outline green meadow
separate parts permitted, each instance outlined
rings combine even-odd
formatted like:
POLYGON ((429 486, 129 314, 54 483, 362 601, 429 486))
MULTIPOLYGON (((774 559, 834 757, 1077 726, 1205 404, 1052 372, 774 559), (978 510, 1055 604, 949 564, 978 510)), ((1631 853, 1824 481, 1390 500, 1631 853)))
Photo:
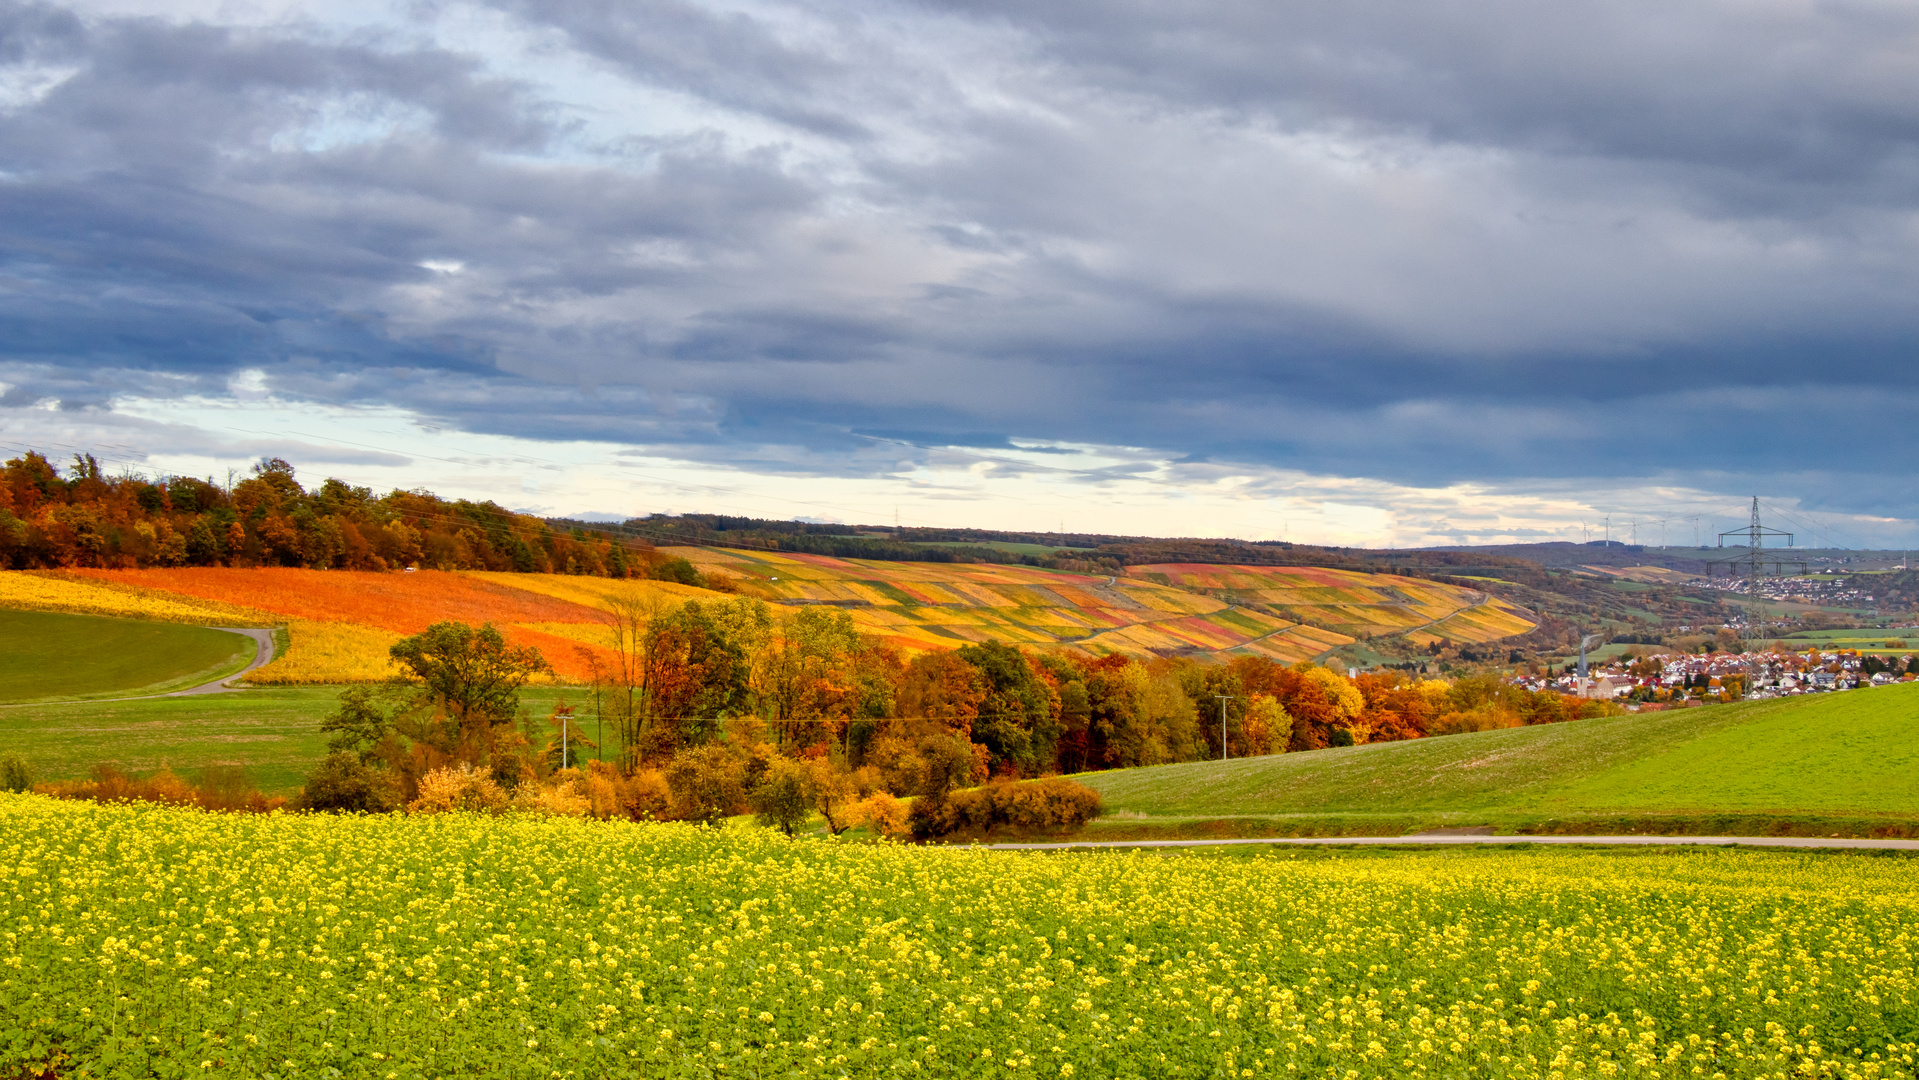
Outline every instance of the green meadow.
POLYGON ((255 654, 255 642, 242 636, 204 627, 159 622, 34 611, 0 610, 0 702, 109 697, 140 693, 163 693, 208 682, 242 670, 255 654))
POLYGON ((1107 812, 1095 831, 1264 834, 1311 833, 1393 834, 1429 828, 1489 825, 1501 831, 1638 831, 1694 831, 1703 826, 1796 832, 1908 832, 1919 819, 1919 684, 1846 693, 1639 714, 1550 725, 1220 762, 1189 763, 1084 775, 1077 779, 1101 792, 1107 812))
MULTIPOLYGON (((138 775, 167 768, 188 778, 207 766, 239 767, 266 794, 292 795, 326 752, 320 721, 337 707, 339 687, 279 687, 170 698, 0 705, 0 755, 16 754, 26 759, 40 781, 82 778, 97 764, 109 764, 138 775)), ((536 717, 545 717, 562 696, 584 717, 580 736, 594 738, 589 694, 538 687, 522 693, 522 705, 536 717)), ((590 758, 594 751, 577 743, 582 754, 590 758)))

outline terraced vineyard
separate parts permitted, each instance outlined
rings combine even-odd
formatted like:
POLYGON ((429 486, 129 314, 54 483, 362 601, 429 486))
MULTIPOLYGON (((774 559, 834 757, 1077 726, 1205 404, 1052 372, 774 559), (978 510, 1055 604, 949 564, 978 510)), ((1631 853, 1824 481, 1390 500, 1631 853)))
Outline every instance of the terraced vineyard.
POLYGON ((559 583, 591 582, 602 591, 616 587, 677 597, 719 595, 670 583, 530 575, 423 571, 405 574, 291 569, 206 567, 163 570, 87 570, 48 572, 9 572, 0 576, 0 605, 181 622, 285 626, 289 641, 284 655, 249 676, 249 682, 264 684, 316 684, 382 680, 393 674, 386 651, 393 642, 441 620, 497 623, 513 643, 538 647, 565 679, 585 678, 588 670, 578 647, 602 652, 604 618, 592 586, 564 589, 559 583))
POLYGON ((1248 651, 1289 662, 1307 659, 1352 640, 1350 636, 1289 620, 1158 582, 1001 565, 885 562, 804 555, 685 548, 667 550, 687 558, 705 571, 732 575, 744 590, 781 604, 830 604, 847 608, 862 628, 910 648, 949 647, 992 638, 1034 646, 1069 645, 1096 653, 1119 652, 1146 653, 1248 651))
POLYGON ((1500 599, 1463 588, 1415 578, 1308 567, 1226 566, 1206 564, 1162 564, 1133 567, 1130 574, 1150 581, 1196 590, 1225 599, 1258 602, 1301 622, 1333 631, 1347 639, 1402 634, 1419 646, 1429 645, 1441 638, 1454 642, 1480 643, 1527 632, 1534 624, 1518 608, 1500 599))
MULTIPOLYGON (((1034 647, 1070 647, 1096 654, 1254 654, 1289 663, 1313 659, 1359 638, 1402 633, 1421 645, 1441 637, 1479 643, 1522 632, 1532 626, 1513 607, 1470 590, 1414 579, 1311 568, 1172 565, 1142 567, 1123 577, 1067 573, 1022 566, 864 561, 823 556, 684 548, 667 550, 730 582, 734 591, 785 606, 830 605, 846 609, 860 628, 914 652, 994 639, 1034 647)), ((215 625, 285 625, 289 648, 249 679, 266 685, 378 681, 392 674, 386 651, 395 640, 441 620, 497 623, 516 644, 538 647, 565 680, 586 678, 591 653, 608 662, 605 601, 615 593, 651 593, 667 605, 694 598, 725 600, 722 592, 671 583, 563 575, 425 571, 402 573, 204 567, 171 569, 10 572, 0 576, 0 606, 215 625)))

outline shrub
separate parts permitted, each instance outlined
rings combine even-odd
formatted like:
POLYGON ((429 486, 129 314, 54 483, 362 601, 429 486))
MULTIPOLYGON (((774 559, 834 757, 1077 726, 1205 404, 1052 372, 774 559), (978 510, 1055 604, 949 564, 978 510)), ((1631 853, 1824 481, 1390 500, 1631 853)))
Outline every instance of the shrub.
POLYGON ((905 804, 885 791, 878 791, 857 803, 848 811, 847 816, 850 824, 864 824, 882 837, 895 838, 902 837, 908 834, 908 816, 905 804))
POLYGON ((200 788, 166 769, 145 778, 137 778, 109 764, 99 764, 92 769, 88 779, 39 785, 36 790, 54 797, 102 802, 135 801, 218 810, 270 811, 287 805, 284 798, 265 796, 247 784, 241 770, 215 767, 206 771, 213 786, 200 788))
POLYGON ((21 756, 10 754, 0 757, 0 789, 7 792, 18 793, 30 791, 33 786, 33 774, 27 762, 21 756))
POLYGON ((1469 710, 1447 712, 1429 724, 1428 735, 1438 736, 1485 731, 1523 726, 1524 720, 1515 713, 1498 705, 1486 704, 1469 710))
POLYGON ((459 810, 492 812, 504 809, 509 801, 506 793, 489 775, 464 765, 431 770, 420 780, 418 797, 406 807, 410 813, 445 812, 459 810))
POLYGON ((625 776, 613 764, 595 760, 587 765, 580 782, 580 793, 587 803, 586 814, 599 819, 624 817, 634 820, 656 820, 666 817, 671 803, 671 791, 664 776, 656 770, 645 770, 625 776))
POLYGON ((782 757, 773 759, 752 791, 749 800, 759 824, 778 828, 788 836, 793 836, 812 810, 815 794, 814 780, 807 765, 782 757))
POLYGON ((1076 782, 1058 777, 1021 783, 1003 783, 950 793, 943 798, 923 797, 915 802, 908 818, 914 837, 925 839, 965 832, 989 833, 999 825, 1025 830, 1078 828, 1100 812, 1101 802, 1098 793, 1076 782))
POLYGON ((591 808, 592 802, 584 789, 589 779, 570 769, 557 774, 544 784, 531 782, 522 784, 514 790, 510 804, 513 809, 557 816, 585 816, 591 808))
POLYGON ((994 791, 993 823, 1028 829, 1081 826, 1101 811, 1101 801, 1097 792, 1077 782, 1055 777, 1025 783, 1002 785, 987 790, 994 791))
POLYGON ((672 797, 670 816, 680 820, 717 824, 726 817, 741 812, 745 805, 745 763, 726 747, 716 742, 679 751, 670 761, 665 773, 672 797))
POLYGON ((300 795, 295 802, 296 808, 316 811, 382 813, 398 809, 401 802, 398 786, 390 775, 363 763, 357 755, 349 752, 334 752, 323 760, 308 777, 300 795))

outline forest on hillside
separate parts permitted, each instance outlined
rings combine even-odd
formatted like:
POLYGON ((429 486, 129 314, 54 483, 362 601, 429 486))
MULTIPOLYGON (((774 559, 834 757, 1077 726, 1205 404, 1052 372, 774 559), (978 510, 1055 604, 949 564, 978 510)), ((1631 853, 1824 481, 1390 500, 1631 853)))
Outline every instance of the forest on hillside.
POLYGON ((646 543, 583 528, 559 529, 539 517, 513 513, 491 501, 447 500, 424 491, 397 490, 378 497, 369 489, 330 478, 308 491, 298 480, 293 466, 278 458, 258 462, 247 476, 229 485, 188 477, 107 476, 91 455, 79 455, 65 471, 31 451, 0 466, 0 568, 18 569, 272 566, 379 571, 404 567, 630 576, 667 576, 690 581, 691 566, 659 555, 646 543))

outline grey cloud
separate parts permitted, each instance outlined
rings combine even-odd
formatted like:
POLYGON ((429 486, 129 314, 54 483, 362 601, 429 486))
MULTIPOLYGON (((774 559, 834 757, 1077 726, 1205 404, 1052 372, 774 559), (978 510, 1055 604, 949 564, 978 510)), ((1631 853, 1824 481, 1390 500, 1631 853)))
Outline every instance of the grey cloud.
POLYGON ((1016 437, 1112 444, 1425 483, 1519 476, 1663 475, 1676 466, 1731 477, 1846 455, 1850 431, 1889 425, 1855 505, 1919 513, 1896 461, 1917 449, 1896 418, 1918 393, 1913 210, 1919 90, 1902 47, 1919 15, 1863 6, 1335 4, 840 4, 723 11, 683 0, 498 4, 525 37, 488 56, 434 44, 433 8, 407 29, 313 24, 251 29, 0 4, 0 64, 66 64, 79 70, 35 100, 0 110, 0 346, 13 401, 221 393, 228 374, 258 366, 276 393, 347 404, 395 404, 463 429, 551 439, 595 437, 783 474, 883 472, 892 454, 854 432, 913 432, 912 442, 992 447, 1016 437), (567 97, 590 73, 676 100, 635 95, 631 118, 567 97), (548 68, 516 70, 521 46, 548 68))
POLYGON ((742 13, 725 13, 678 0, 559 0, 555 3, 505 0, 497 5, 532 23, 560 30, 575 49, 615 65, 639 81, 680 90, 704 99, 835 138, 862 138, 867 132, 857 113, 859 102, 839 101, 854 64, 811 47, 785 42, 769 23, 742 13))
POLYGON ((1234 110, 1280 125, 1397 130, 1445 142, 1538 149, 1555 154, 1625 157, 1741 170, 1786 183, 1888 182, 1901 200, 1909 194, 1919 120, 1918 62, 1906 44, 1919 29, 1919 14, 1908 7, 1865 2, 1767 6, 1582 0, 1545 6, 1512 0, 1405 5, 1373 0, 1324 0, 1278 5, 1249 0, 1213 0, 1177 5, 1056 0, 1031 4, 963 0, 930 6, 1002 19, 1030 30, 1052 56, 1097 85, 1184 107, 1234 110))

